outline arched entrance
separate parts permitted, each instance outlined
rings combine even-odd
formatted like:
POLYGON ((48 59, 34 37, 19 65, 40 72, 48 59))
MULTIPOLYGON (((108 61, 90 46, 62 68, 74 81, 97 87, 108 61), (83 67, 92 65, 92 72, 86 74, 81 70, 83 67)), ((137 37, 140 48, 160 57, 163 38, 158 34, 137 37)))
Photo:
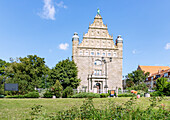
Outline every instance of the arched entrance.
POLYGON ((97 91, 97 93, 100 93, 101 85, 100 83, 96 83, 97 91))

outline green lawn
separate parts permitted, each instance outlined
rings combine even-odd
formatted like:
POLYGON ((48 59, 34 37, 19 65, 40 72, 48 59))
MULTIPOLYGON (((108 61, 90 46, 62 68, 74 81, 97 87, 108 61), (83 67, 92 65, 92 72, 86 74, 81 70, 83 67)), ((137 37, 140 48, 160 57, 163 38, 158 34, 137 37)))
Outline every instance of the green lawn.
MULTIPOLYGON (((78 108, 81 104, 82 105, 84 99, 80 99, 64 98, 59 98, 57 99, 0 99, 0 120, 9 119, 24 119, 29 118, 30 110, 31 112, 31 107, 34 105, 41 105, 48 111, 46 112, 52 113, 56 111, 64 110, 68 109, 72 106, 77 106, 78 108)), ((101 109, 103 108, 104 103, 108 102, 109 99, 111 99, 111 101, 117 103, 115 104, 120 104, 130 99, 131 98, 96 98, 94 99, 93 99, 95 107, 101 109)), ((144 109, 150 104, 149 99, 150 98, 141 98, 137 100, 136 106, 140 107, 140 108, 144 109)), ((166 97, 163 101, 158 104, 164 103, 166 108, 166 109, 170 109, 170 97, 166 97)))

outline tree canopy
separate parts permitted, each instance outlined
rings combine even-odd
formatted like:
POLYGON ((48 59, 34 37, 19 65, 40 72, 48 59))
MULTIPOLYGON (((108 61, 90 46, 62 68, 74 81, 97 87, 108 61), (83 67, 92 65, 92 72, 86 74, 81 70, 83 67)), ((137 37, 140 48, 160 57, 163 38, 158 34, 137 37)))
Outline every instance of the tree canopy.
POLYGON ((127 77, 126 83, 128 87, 130 87, 134 85, 135 83, 135 85, 139 85, 141 81, 142 82, 145 82, 143 81, 147 79, 146 78, 149 76, 149 72, 145 73, 141 70, 135 70, 137 71, 133 71, 133 72, 128 74, 127 77))
POLYGON ((80 81, 81 80, 77 78, 78 71, 75 63, 73 62, 75 61, 71 61, 68 59, 61 61, 57 64, 56 65, 51 71, 50 78, 52 83, 54 84, 56 80, 59 80, 64 89, 68 86, 72 87, 73 88, 77 88, 78 84, 79 86, 80 81))
POLYGON ((40 87, 40 86, 42 82, 41 79, 43 77, 41 76, 46 74, 48 70, 48 68, 45 64, 44 58, 41 58, 36 55, 29 55, 26 57, 22 58, 20 57, 17 61, 13 61, 5 70, 6 76, 6 83, 18 83, 19 85, 19 92, 23 93, 23 94, 28 92, 29 91, 33 91, 35 88, 40 87))
MULTIPOLYGON (((29 92, 31 92, 35 90, 35 88, 48 88, 50 89, 54 87, 54 85, 56 89, 58 85, 64 89, 69 86, 73 88, 77 88, 80 82, 80 79, 77 78, 78 71, 75 62, 68 59, 61 61, 53 68, 52 69, 48 68, 45 64, 44 58, 39 57, 36 55, 29 55, 26 57, 21 57, 16 59, 10 58, 10 60, 11 62, 7 64, 6 62, 0 59, 0 82, 2 83, 2 80, 5 80, 5 83, 18 83, 18 87, 19 91, 17 92, 7 92, 10 94, 25 94, 29 92)), ((3 84, 1 84, 2 87, 3 84)))

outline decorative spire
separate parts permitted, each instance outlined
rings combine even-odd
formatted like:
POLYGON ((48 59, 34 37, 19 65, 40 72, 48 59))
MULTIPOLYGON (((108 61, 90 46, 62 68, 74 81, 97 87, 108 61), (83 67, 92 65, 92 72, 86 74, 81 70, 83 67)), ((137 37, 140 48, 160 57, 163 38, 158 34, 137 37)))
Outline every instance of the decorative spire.
POLYGON ((97 11, 97 15, 100 15, 100 11, 98 7, 97 11))

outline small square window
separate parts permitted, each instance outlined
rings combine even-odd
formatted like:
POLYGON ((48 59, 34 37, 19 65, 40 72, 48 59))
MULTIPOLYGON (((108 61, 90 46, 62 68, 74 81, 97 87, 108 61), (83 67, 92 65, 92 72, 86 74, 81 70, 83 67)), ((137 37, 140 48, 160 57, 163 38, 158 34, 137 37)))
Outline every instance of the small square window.
POLYGON ((108 56, 111 56, 111 53, 108 53, 108 56))
POLYGON ((91 55, 94 55, 94 52, 91 52, 91 55))
POLYGON ((85 55, 89 55, 89 52, 87 51, 86 50, 85 55))
POLYGON ((105 56, 105 53, 103 53, 103 56, 105 56))
POLYGON ((83 51, 80 51, 79 55, 83 55, 83 51))
POLYGON ((98 57, 100 54, 98 51, 97 53, 98 57))

